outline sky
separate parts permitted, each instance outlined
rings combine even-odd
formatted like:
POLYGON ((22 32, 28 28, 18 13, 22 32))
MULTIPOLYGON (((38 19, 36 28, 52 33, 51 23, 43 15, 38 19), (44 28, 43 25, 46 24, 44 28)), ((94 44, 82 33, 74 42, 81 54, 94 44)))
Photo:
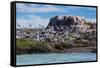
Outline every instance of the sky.
MULTIPOLYGON (((69 6, 59 5, 52 5, 38 4, 24 3, 17 3, 16 6, 16 21, 17 25, 21 25, 20 26, 20 27, 25 28, 29 28, 29 24, 32 24, 32 28, 39 28, 44 26, 44 28, 48 25, 50 18, 54 16, 61 16, 59 15, 64 16, 62 15, 67 16, 79 16, 85 18, 87 21, 96 22, 96 8, 94 7, 89 7, 75 6, 71 6, 67 5, 69 6)), ((16 27, 19 28, 18 26, 16 27)))

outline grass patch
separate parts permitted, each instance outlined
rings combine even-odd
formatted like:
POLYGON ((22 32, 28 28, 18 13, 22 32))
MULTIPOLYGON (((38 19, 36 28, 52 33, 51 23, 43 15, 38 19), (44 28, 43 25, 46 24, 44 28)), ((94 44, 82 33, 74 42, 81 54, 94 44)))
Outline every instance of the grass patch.
POLYGON ((64 51, 68 49, 74 48, 74 47, 78 49, 80 47, 91 47, 92 45, 92 47, 96 45, 96 43, 92 41, 91 42, 81 41, 83 40, 74 41, 74 42, 70 40, 66 40, 65 42, 48 42, 38 41, 30 39, 16 39, 16 53, 19 54, 25 54, 29 53, 27 54, 32 53, 45 53, 58 52, 64 51))

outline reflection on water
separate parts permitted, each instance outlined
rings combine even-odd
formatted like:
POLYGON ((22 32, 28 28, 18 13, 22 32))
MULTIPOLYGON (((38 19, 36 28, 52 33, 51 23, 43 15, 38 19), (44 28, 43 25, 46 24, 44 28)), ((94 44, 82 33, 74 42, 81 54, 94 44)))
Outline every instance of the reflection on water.
POLYGON ((72 62, 85 61, 95 61, 96 59, 96 53, 92 53, 88 52, 90 53, 86 52, 88 53, 55 53, 41 54, 31 54, 21 55, 17 55, 16 61, 17 60, 16 64, 19 65, 23 65, 36 64, 42 64, 51 63, 55 63, 68 62, 72 62))

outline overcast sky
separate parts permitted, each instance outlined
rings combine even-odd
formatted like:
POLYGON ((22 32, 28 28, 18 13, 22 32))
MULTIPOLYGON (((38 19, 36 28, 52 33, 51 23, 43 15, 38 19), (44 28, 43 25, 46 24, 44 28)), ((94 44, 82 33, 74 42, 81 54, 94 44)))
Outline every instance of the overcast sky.
POLYGON ((41 27, 42 24, 44 27, 46 27, 49 22, 50 18, 57 15, 61 15, 62 17, 62 15, 71 16, 79 16, 84 17, 87 21, 96 22, 96 8, 92 7, 86 7, 74 6, 70 6, 56 5, 52 5, 38 4, 23 3, 17 3, 16 6, 16 16, 17 20, 16 18, 16 23, 20 25, 22 27, 26 27, 24 28, 29 27, 29 23, 34 25, 32 25, 33 29, 35 27, 41 27))

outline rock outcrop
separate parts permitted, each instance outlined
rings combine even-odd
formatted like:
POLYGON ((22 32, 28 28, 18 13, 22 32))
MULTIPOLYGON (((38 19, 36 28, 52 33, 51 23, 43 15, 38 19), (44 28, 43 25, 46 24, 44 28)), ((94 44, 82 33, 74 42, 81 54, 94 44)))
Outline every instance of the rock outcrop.
POLYGON ((85 19, 78 16, 55 16, 51 18, 49 23, 47 27, 44 29, 45 28, 41 28, 33 29, 35 28, 31 29, 33 28, 28 29, 22 28, 24 29, 20 28, 22 29, 16 29, 17 33, 16 31, 16 43, 17 41, 16 48, 16 53, 18 54, 37 53, 35 54, 40 53, 58 53, 62 52, 60 53, 67 52, 91 52, 95 53, 97 50, 96 43, 97 45, 96 41, 97 37, 96 23, 86 22, 85 19))
POLYGON ((55 16, 51 18, 49 23, 47 27, 47 29, 50 29, 52 27, 56 32, 57 28, 62 29, 60 28, 64 29, 67 29, 71 31, 76 31, 76 32, 80 31, 84 31, 86 29, 86 25, 85 27, 84 24, 86 21, 84 18, 77 16, 55 16))

